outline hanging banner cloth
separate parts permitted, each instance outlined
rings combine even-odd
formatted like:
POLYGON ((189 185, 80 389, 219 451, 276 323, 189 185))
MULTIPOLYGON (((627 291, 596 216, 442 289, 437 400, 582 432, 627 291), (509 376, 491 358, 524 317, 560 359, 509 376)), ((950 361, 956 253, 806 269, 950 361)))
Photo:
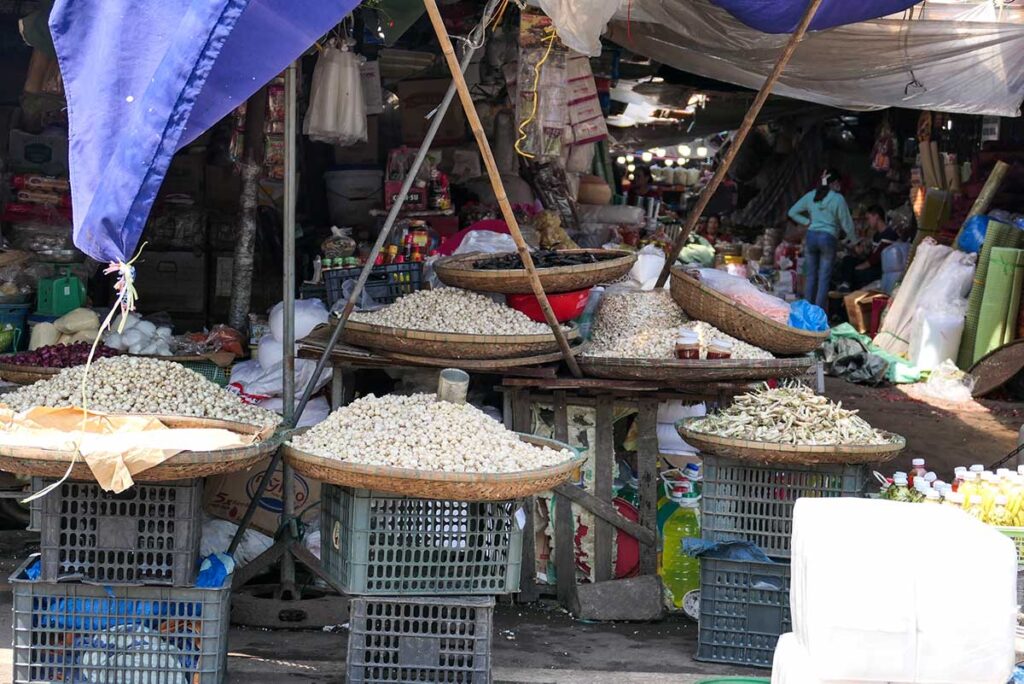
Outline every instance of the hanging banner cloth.
POLYGON ((322 0, 56 0, 49 23, 65 87, 69 121, 69 155, 75 246, 100 262, 128 261, 136 248, 154 200, 174 153, 222 118, 280 72, 355 7, 357 0, 326 2, 322 0))
MULTIPOLYGON (((765 33, 793 33, 808 6, 808 0, 712 0, 713 4, 724 9, 748 26, 765 33)), ((920 0, 861 0, 854 2, 847 0, 823 0, 809 26, 809 30, 821 30, 880 17, 904 10, 916 4, 920 0)))

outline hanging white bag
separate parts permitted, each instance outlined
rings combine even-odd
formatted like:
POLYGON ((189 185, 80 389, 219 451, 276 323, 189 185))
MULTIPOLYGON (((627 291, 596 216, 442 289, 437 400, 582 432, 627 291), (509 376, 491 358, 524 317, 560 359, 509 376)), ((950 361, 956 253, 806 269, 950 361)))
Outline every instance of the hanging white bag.
POLYGON ((344 146, 367 141, 367 124, 365 110, 365 100, 359 71, 362 58, 348 50, 348 46, 339 49, 333 43, 322 52, 315 68, 312 81, 309 106, 303 124, 303 132, 315 141, 344 146))

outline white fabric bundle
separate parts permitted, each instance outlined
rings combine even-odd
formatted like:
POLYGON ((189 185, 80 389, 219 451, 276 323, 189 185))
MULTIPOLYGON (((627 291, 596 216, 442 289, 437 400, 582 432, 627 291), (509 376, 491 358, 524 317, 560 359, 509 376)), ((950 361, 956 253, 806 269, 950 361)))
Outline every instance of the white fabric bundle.
POLYGON ((959 510, 944 506, 849 498, 801 499, 795 504, 792 546, 791 614, 794 633, 809 655, 813 672, 823 681, 908 682, 923 684, 1004 684, 1014 667, 1017 559, 1014 544, 1006 536, 959 510))
POLYGON ((926 293, 943 263, 953 250, 949 247, 938 244, 930 238, 925 238, 917 248, 913 261, 887 310, 881 329, 874 339, 874 343, 885 350, 898 355, 906 355, 909 350, 910 330, 922 295, 926 293))
POLYGON ((861 684, 850 680, 833 680, 827 681, 820 678, 814 668, 813 661, 794 633, 788 633, 781 636, 777 644, 774 656, 771 675, 771 684, 861 684))
POLYGON ((367 141, 367 122, 365 110, 365 101, 360 74, 362 58, 346 49, 329 46, 322 53, 315 67, 312 81, 309 107, 303 123, 303 132, 315 141, 344 146, 367 141))

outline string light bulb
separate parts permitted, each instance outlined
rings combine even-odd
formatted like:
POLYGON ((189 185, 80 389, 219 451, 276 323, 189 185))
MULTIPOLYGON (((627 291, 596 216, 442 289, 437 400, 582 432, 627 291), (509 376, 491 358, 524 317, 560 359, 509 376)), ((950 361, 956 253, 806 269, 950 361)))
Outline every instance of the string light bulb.
POLYGON ((642 153, 641 158, 643 162, 648 163, 653 160, 653 155, 650 151, 646 151, 642 153))
POLYGON ((682 157, 687 158, 691 157, 691 149, 688 145, 682 144, 677 147, 677 150, 682 157))
POLYGON ((664 166, 669 167, 671 167, 674 163, 675 162, 671 159, 666 158, 663 161, 664 166))
POLYGON ((620 165, 625 165, 626 163, 626 159, 624 156, 620 156, 616 158, 616 163, 620 165))
POLYGON ((633 173, 636 169, 636 168, 635 164, 629 164, 627 167, 627 171, 633 173))
POLYGON ((702 145, 697 148, 697 156, 702 158, 707 157, 708 153, 708 148, 702 145))
POLYGON ((634 174, 630 173, 628 176, 628 180, 631 181, 635 180, 634 179, 634 174))
POLYGON ((629 154, 625 156, 625 161, 628 163, 633 163, 635 159, 634 155, 630 154, 629 154))

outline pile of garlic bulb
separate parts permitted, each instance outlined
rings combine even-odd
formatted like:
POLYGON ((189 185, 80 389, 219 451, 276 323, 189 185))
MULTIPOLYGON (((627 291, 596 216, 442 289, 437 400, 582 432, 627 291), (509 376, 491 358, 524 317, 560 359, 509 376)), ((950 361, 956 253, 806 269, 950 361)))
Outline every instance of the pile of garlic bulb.
MULTIPOLYGON (((265 409, 244 404, 238 396, 209 381, 200 374, 177 363, 148 358, 121 356, 94 360, 89 370, 86 393, 88 409, 102 412, 140 414, 157 414, 200 417, 233 421, 256 425, 277 425, 281 419, 279 415, 265 409)), ((84 365, 65 369, 51 379, 40 381, 0 397, 0 402, 18 412, 36 406, 63 407, 81 405, 84 365)))
POLYGON ((550 334, 551 330, 546 324, 533 321, 523 313, 481 294, 457 288, 446 287, 432 290, 422 290, 403 296, 393 303, 377 311, 352 314, 351 320, 381 326, 415 330, 482 335, 539 335, 550 334))
POLYGON ((733 342, 732 359, 774 359, 771 353, 725 334, 710 324, 702 321, 689 321, 667 291, 649 292, 628 292, 610 293, 603 297, 593 326, 590 343, 584 355, 600 357, 650 359, 675 359, 675 343, 681 329, 688 329, 697 332, 701 349, 701 358, 705 358, 709 342, 717 338, 733 342))
POLYGON ((445 472, 484 473, 520 472, 554 465, 574 457, 572 451, 543 448, 522 441, 498 421, 471 405, 438 401, 432 393, 407 395, 367 396, 335 411, 324 421, 292 439, 292 446, 302 451, 323 457, 359 464, 445 472))

